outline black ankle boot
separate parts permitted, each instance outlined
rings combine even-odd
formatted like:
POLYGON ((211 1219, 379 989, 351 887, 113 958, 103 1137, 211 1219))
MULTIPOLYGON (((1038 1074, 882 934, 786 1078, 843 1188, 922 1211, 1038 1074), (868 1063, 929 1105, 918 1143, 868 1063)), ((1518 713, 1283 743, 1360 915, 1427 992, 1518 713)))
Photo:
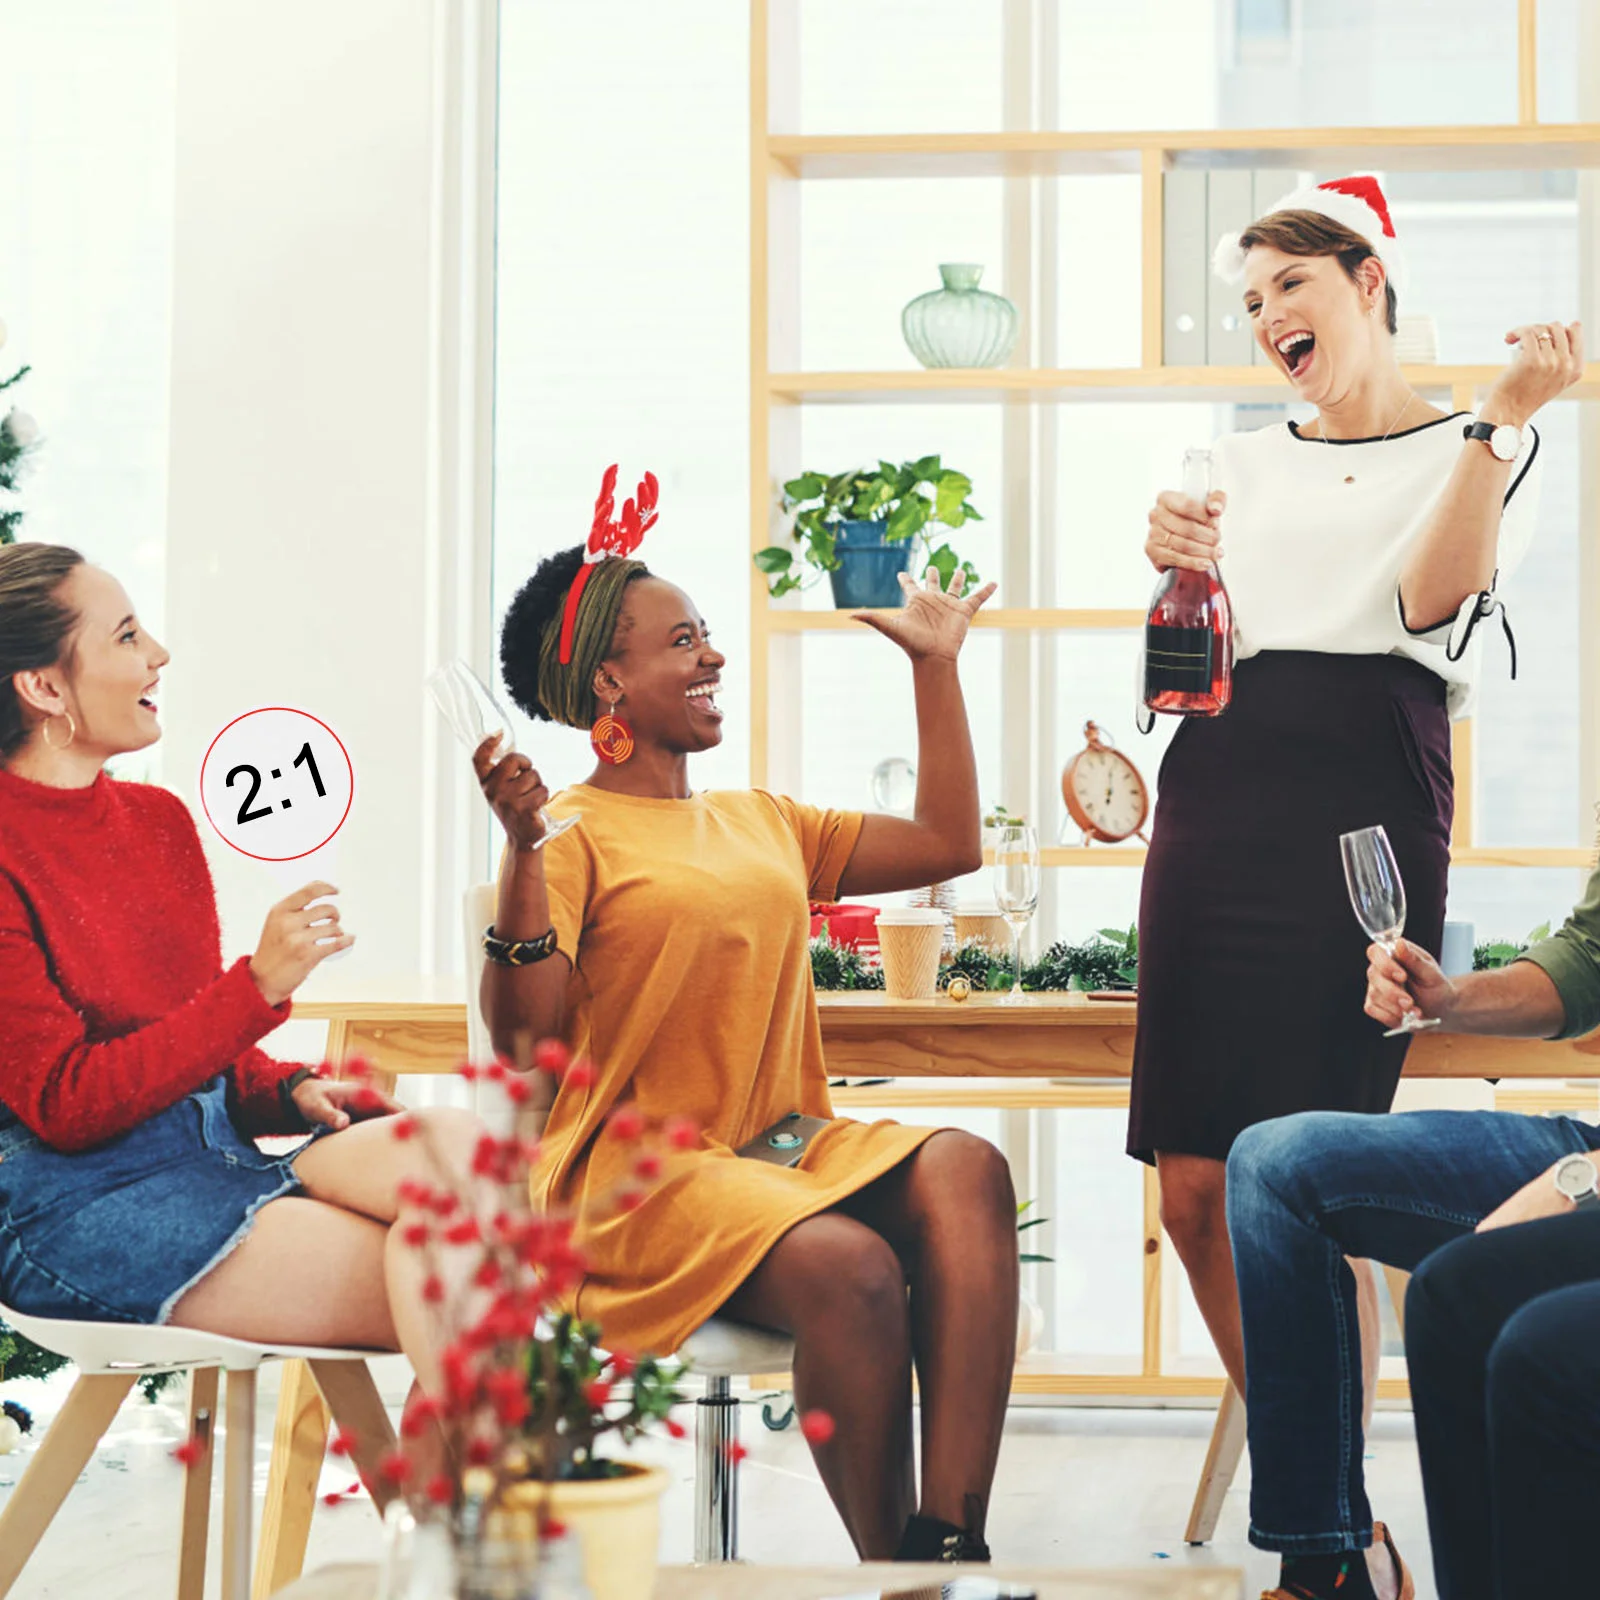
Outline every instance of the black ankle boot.
POLYGON ((987 1563, 991 1560, 990 1551, 983 1539, 963 1528, 936 1518, 914 1515, 909 1520, 893 1560, 906 1562, 987 1563))

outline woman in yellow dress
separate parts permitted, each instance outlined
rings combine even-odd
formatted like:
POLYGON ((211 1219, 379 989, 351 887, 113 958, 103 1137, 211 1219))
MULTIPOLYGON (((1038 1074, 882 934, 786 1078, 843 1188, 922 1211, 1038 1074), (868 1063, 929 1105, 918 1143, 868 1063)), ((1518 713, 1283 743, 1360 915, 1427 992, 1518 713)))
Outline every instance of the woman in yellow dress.
POLYGON ((632 559, 588 557, 577 547, 546 560, 513 600, 502 631, 501 662, 512 697, 529 716, 598 730, 599 762, 589 780, 550 798, 530 759, 487 742, 474 756, 484 792, 508 834, 489 949, 513 940, 529 965, 487 964, 481 999, 496 1047, 509 1055, 516 1039, 561 1037, 594 1063, 592 1082, 561 1082, 548 1113, 535 1197, 576 1210, 587 1272, 573 1306, 618 1348, 669 1352, 715 1312, 793 1337, 797 1404, 834 1418, 832 1438, 812 1445, 820 1474, 862 1558, 988 1560, 982 1533, 1011 1380, 1018 1295, 1015 1201, 1005 1160, 992 1144, 964 1133, 834 1118, 829 1099, 808 954, 810 900, 911 889, 977 869, 981 859, 977 776, 956 660, 971 619, 990 593, 903 578, 905 610, 862 617, 911 657, 919 729, 918 796, 913 820, 816 809, 763 791, 699 792, 690 785, 688 757, 721 742, 720 655, 691 599, 632 559), (695 1147, 674 1155, 636 1209, 583 1227, 584 1206, 628 1179, 637 1150, 606 1123, 627 1106, 651 1123, 682 1116, 700 1129, 695 1147), (735 1156, 738 1148, 793 1111, 828 1120, 793 1169, 735 1156), (916 1489, 911 1430, 913 1368, 922 1400, 922 1484, 916 1489), (581 823, 540 849, 545 801, 553 817, 581 813, 581 823))

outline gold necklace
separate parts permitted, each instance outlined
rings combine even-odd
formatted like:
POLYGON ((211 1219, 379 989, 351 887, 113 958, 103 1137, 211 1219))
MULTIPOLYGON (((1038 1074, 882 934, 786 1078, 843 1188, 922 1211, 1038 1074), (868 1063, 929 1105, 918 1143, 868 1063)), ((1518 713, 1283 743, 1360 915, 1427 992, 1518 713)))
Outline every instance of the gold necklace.
MULTIPOLYGON (((1385 433, 1377 442, 1382 443, 1387 441, 1414 399, 1418 398, 1414 392, 1408 392, 1400 410, 1395 416, 1385 433)), ((1318 420, 1319 433, 1316 437, 1318 441, 1331 446, 1333 442, 1326 437, 1325 427, 1320 416, 1318 420)), ((1347 485, 1352 484, 1356 481, 1354 474, 1347 474, 1342 481, 1347 485)))

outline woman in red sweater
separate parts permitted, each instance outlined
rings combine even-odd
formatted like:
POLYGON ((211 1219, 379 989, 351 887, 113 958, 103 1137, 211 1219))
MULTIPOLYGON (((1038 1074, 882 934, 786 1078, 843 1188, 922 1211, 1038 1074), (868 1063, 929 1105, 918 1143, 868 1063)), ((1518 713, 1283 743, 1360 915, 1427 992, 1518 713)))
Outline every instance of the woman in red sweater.
MULTIPOLYGON (((0 1302, 37 1316, 187 1325, 245 1339, 404 1350, 425 1390, 438 1386, 434 1338, 422 1299, 422 1262, 399 1238, 400 1180, 428 1174, 420 1140, 395 1140, 380 1111, 363 1121, 355 1087, 267 1057, 255 1044, 289 1016, 291 995, 323 958, 350 945, 326 884, 313 883, 271 909, 255 953, 223 968, 214 893, 195 827, 182 801, 161 787, 113 780, 101 769, 110 758, 151 745, 161 733, 152 699, 169 654, 140 627, 121 585, 68 548, 27 543, 0 549, 0 1302), (260 1152, 255 1137, 300 1132, 313 1137, 286 1158, 260 1152)), ((468 1113, 427 1110, 431 1145, 465 1173, 481 1126, 468 1113)))

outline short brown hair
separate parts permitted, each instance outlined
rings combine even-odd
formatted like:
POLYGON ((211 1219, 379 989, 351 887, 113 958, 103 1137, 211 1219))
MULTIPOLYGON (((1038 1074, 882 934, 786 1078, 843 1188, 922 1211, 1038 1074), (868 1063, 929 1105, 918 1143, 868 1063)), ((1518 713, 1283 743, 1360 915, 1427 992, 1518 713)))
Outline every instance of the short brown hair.
POLYGON ((12 677, 15 673, 54 666, 62 660, 79 614, 59 596, 64 580, 85 558, 69 547, 26 541, 0 548, 0 761, 11 756, 25 742, 29 731, 12 677))
MULTIPOLYGON (((1370 244, 1359 234, 1319 212, 1296 209, 1273 212, 1251 224, 1239 237, 1239 249, 1246 252, 1259 244, 1296 257, 1335 257, 1349 278, 1358 283, 1357 270, 1363 262, 1377 255, 1370 244)), ((1397 297, 1385 273, 1386 327, 1391 336, 1397 332, 1397 297)))

